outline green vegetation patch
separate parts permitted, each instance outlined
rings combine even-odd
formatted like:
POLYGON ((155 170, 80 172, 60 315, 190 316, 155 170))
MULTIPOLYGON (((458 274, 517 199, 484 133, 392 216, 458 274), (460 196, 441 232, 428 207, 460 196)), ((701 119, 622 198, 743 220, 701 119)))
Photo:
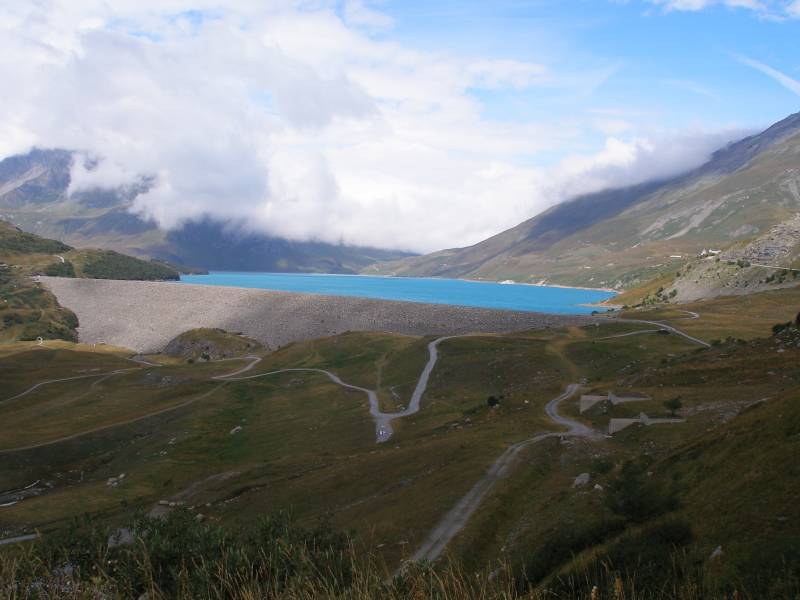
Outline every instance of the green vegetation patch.
POLYGON ((22 275, 14 267, 0 266, 0 341, 35 340, 39 337, 46 339, 60 339, 68 341, 77 341, 78 337, 77 333, 78 321, 77 316, 71 311, 59 305, 54 295, 37 283, 22 275))
POLYGON ((74 278, 76 274, 74 266, 71 261, 65 261, 67 260, 53 263, 44 269, 44 275, 48 276, 74 278))
POLYGON ((91 251, 80 251, 83 265, 82 270, 85 277, 100 279, 135 280, 178 280, 180 276, 176 270, 161 263, 150 261, 146 261, 112 251, 102 250, 95 250, 91 251))
POLYGON ((0 254, 25 254, 42 253, 53 254, 66 252, 72 250, 71 247, 59 241, 47 239, 41 237, 30 233, 25 232, 4 221, 0 221, 0 254))

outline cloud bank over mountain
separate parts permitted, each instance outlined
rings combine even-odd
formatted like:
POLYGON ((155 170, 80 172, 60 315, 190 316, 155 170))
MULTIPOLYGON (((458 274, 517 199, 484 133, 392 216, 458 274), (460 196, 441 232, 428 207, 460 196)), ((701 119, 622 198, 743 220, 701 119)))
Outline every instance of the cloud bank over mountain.
POLYGON ((158 3, 123 0, 112 4, 98 0, 47 0, 37 3, 8 3, 0 9, 0 75, 6 84, 3 93, 4 120, 0 121, 0 156, 23 152, 34 146, 76 149, 92 159, 74 163, 72 189, 128 184, 152 175, 154 186, 136 200, 134 210, 168 229, 206 215, 277 236, 424 251, 473 243, 513 225, 574 194, 675 174, 703 162, 713 150, 741 133, 737 131, 632 132, 624 115, 598 114, 571 120, 504 118, 488 116, 483 96, 509 90, 564 89, 583 94, 586 78, 600 81, 611 74, 565 72, 558 64, 421 49, 392 37, 393 19, 368 2, 166 0, 158 3), (583 144, 588 132, 605 140, 594 148, 583 144))

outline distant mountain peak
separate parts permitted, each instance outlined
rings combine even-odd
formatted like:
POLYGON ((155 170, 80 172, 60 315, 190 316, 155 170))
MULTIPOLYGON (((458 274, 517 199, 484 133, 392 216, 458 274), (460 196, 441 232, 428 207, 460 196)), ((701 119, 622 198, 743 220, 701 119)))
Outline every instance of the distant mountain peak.
POLYGON ((196 267, 230 270, 356 272, 371 263, 412 256, 404 252, 309 241, 291 241, 274 236, 244 232, 223 222, 202 218, 188 222, 180 229, 169 231, 159 229, 156 223, 131 213, 129 209, 136 196, 147 191, 153 184, 152 178, 143 177, 134 184, 112 188, 95 187, 77 190, 70 194, 71 170, 75 160, 82 160, 90 170, 97 159, 70 150, 33 148, 28 154, 12 156, 0 161, 0 216, 33 233, 66 241, 75 246, 98 246, 140 256, 150 256, 196 267))

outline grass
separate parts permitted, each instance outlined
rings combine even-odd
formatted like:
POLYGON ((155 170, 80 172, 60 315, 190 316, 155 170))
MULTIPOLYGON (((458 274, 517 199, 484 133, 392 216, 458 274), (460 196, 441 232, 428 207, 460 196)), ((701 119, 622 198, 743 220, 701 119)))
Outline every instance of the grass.
MULTIPOLYGON (((647 334, 601 340, 647 327, 614 321, 596 327, 450 339, 440 344, 440 358, 418 414, 396 422, 394 438, 377 446, 364 394, 340 388, 320 374, 296 372, 217 385, 208 381, 213 374, 232 370, 232 363, 179 364, 141 369, 106 348, 33 350, 23 343, 2 355, 2 389, 23 389, 40 378, 125 364, 138 370, 103 381, 92 391, 90 382, 55 384, 16 407, 0 405, 0 441, 48 441, 61 432, 80 432, 105 423, 116 426, 49 446, 5 455, 0 468, 0 490, 21 487, 39 479, 49 483, 46 492, 1 510, 0 530, 57 532, 86 511, 111 527, 123 523, 134 510, 149 511, 159 500, 180 498, 229 531, 248 526, 260 516, 290 507, 299 526, 310 527, 326 514, 363 544, 356 557, 395 568, 510 444, 556 427, 544 418, 543 405, 569 382, 586 377, 588 390, 644 393, 653 399, 631 405, 597 407, 580 418, 600 430, 612 416, 666 414, 662 401, 680 394, 686 424, 632 429, 600 442, 552 438, 524 451, 512 477, 501 480, 449 549, 461 567, 435 571, 450 593, 478 573, 502 569, 514 590, 490 585, 472 592, 490 597, 520 597, 529 592, 517 585, 525 567, 539 573, 528 598, 555 588, 565 597, 580 597, 589 581, 613 590, 617 576, 630 588, 653 571, 601 570, 606 559, 631 561, 628 550, 664 536, 658 523, 621 523, 607 507, 603 490, 612 485, 626 459, 643 459, 656 481, 677 485, 680 505, 662 518, 690 524, 691 540, 680 545, 680 558, 693 565, 690 579, 671 578, 677 596, 692 597, 687 583, 720 592, 744 576, 785 582, 800 560, 793 556, 800 518, 791 502, 800 478, 791 458, 799 450, 795 427, 800 374, 800 349, 778 337, 699 349, 678 336, 647 334), (146 416, 209 390, 214 393, 189 405, 124 424, 132 416, 146 416), (721 544, 728 558, 721 567, 707 558, 721 544), (584 471, 592 475, 589 487, 573 488, 573 479, 584 471), (127 474, 121 486, 107 486, 107 478, 127 474), (778 565, 787 560, 783 574, 768 570, 765 561, 778 565), (487 406, 488 396, 503 397, 498 408, 487 406), (747 404, 765 397, 775 399, 746 410, 747 404)), ((269 354, 249 375, 298 366, 329 369, 351 383, 378 390, 385 407, 405 406, 427 357, 428 339, 382 334, 353 333, 291 345, 269 354)), ((366 565, 360 594, 386 578, 366 565)), ((700 314, 721 326, 725 320, 710 303, 700 314)), ((662 311, 658 317, 683 327, 680 313, 662 311)), ((577 416, 577 404, 566 404, 561 412, 577 416)), ((769 589, 769 581, 758 581, 750 589, 769 589)))
POLYGON ((735 296, 728 296, 676 305, 664 305, 650 309, 622 311, 624 317, 661 320, 680 328, 688 333, 710 341, 730 337, 749 339, 769 336, 773 324, 793 320, 800 311, 800 286, 796 287, 760 292, 743 297, 735 296), (697 319, 687 319, 682 310, 695 311, 701 316, 697 319))
POLYGON ((169 342, 164 349, 164 354, 173 358, 182 358, 188 362, 218 360, 242 356, 246 354, 252 354, 263 350, 262 345, 255 340, 219 329, 207 328, 198 328, 184 332, 169 342))
POLYGON ((0 331, 0 342, 23 340, 35 340, 40 337, 44 339, 61 339, 69 341, 77 341, 77 332, 78 320, 73 312, 59 305, 54 295, 22 274, 15 267, 0 266, 0 331))
POLYGON ((22 231, 5 221, 0 220, 0 255, 11 254, 27 254, 42 253, 53 254, 67 252, 73 248, 59 241, 46 239, 36 235, 22 231))
POLYGON ((98 279, 151 280, 175 280, 179 279, 178 271, 163 263, 154 261, 147 261, 108 250, 83 249, 69 254, 70 261, 79 266, 77 270, 80 276, 98 279))
MULTIPOLYGON (((453 561, 435 570, 426 565, 412 566, 391 578, 380 558, 349 535, 334 530, 326 520, 305 528, 283 512, 260 518, 245 529, 225 530, 212 523, 198 521, 188 509, 178 509, 163 519, 140 517, 126 524, 134 543, 110 548, 106 542, 115 531, 92 520, 76 522, 67 532, 14 555, 0 552, 0 589, 8 599, 38 598, 81 599, 101 597, 113 599, 143 597, 158 599, 223 598, 303 599, 312 598, 413 600, 419 598, 497 600, 579 599, 696 600, 703 598, 755 598, 742 583, 725 590, 712 585, 686 564, 674 543, 684 542, 691 533, 676 520, 666 521, 623 536, 609 547, 608 554, 621 564, 626 560, 625 548, 640 548, 647 561, 624 573, 609 566, 602 570, 581 569, 536 589, 503 560, 494 570, 472 571, 453 561), (676 583, 658 586, 647 579, 657 565, 676 583)), ((791 600, 798 589, 798 579, 790 572, 773 579, 771 598, 791 600)), ((573 541, 588 540, 598 534, 584 530, 573 541)))
POLYGON ((23 340, 50 339, 77 341, 78 320, 73 312, 60 306, 55 296, 39 284, 30 279, 31 275, 48 275, 68 277, 87 277, 113 279, 159 280, 180 278, 177 271, 161 263, 141 260, 111 251, 83 249, 77 250, 58 241, 46 239, 20 230, 5 221, 0 221, 0 342, 23 340))

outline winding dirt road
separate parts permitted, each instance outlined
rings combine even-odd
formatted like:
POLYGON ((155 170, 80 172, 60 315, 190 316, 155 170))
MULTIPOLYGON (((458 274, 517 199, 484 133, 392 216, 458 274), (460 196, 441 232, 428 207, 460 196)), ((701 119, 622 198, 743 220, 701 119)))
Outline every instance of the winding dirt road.
MULTIPOLYGON (((554 432, 542 433, 512 445, 493 463, 487 472, 445 516, 433 530, 410 560, 435 562, 452 538, 460 532, 486 496, 499 479, 508 473, 518 455, 524 448, 554 436, 567 437, 582 437, 598 441, 604 436, 584 424, 558 414, 558 408, 561 403, 574 395, 580 386, 576 384, 569 384, 563 393, 549 401, 545 407, 546 415, 555 423, 569 428, 566 432, 554 432)), ((696 344, 706 347, 711 347, 708 343, 667 324, 653 321, 615 318, 616 321, 654 325, 662 329, 668 330, 696 344)), ((659 330, 648 330, 607 337, 618 337, 653 332, 659 330)), ((690 319, 699 319, 699 314, 689 311, 682 311, 688 314, 690 319)))
POLYGON ((545 412, 554 423, 568 428, 567 432, 553 432, 541 433, 509 446, 491 466, 486 473, 444 517, 431 532, 421 546, 411 557, 411 561, 435 561, 440 555, 447 545, 464 527, 470 518, 499 479, 507 475, 522 450, 545 439, 558 436, 562 437, 569 436, 601 439, 602 435, 581 423, 558 414, 558 408, 561 403, 574 395, 580 386, 576 384, 569 384, 563 393, 549 401, 545 407, 545 412))
POLYGON ((43 386, 55 383, 77 380, 91 378, 100 377, 107 378, 119 374, 136 370, 139 369, 136 367, 126 369, 118 369, 110 372, 96 373, 42 381, 34 385, 22 392, 12 397, 0 400, 0 402, 9 402, 25 396, 35 391, 43 386))
MULTIPOLYGON (((567 432, 551 432, 541 433, 511 445, 496 459, 487 472, 445 516, 433 530, 412 557, 413 561, 435 561, 453 537, 459 533, 499 479, 509 472, 521 451, 531 445, 554 436, 567 436, 600 439, 602 435, 583 424, 559 414, 557 409, 561 403, 574 395, 579 388, 579 384, 569 384, 563 393, 549 401, 545 407, 546 415, 556 424, 566 427, 567 432)), ((206 393, 181 404, 125 421, 43 443, 25 447, 5 450, 0 453, 7 453, 50 445, 106 429, 147 418, 188 405, 209 396, 227 382, 247 380, 291 372, 313 372, 322 374, 339 386, 361 392, 367 395, 376 428, 376 441, 380 443, 389 440, 393 432, 390 422, 419 412, 422 397, 427 389, 430 376, 438 360, 438 347, 441 342, 460 336, 443 336, 428 343, 429 358, 420 376, 407 408, 397 412, 381 412, 376 391, 344 382, 340 377, 327 370, 312 368, 292 368, 245 376, 240 375, 251 370, 263 359, 255 356, 241 357, 250 363, 232 373, 211 377, 222 384, 206 393)), ((132 368, 44 381, 36 384, 19 394, 4 401, 11 401, 29 394, 42 386, 54 383, 94 377, 106 378, 138 368, 132 368)), ((685 333, 670 325, 653 321, 616 318, 620 322, 651 324, 670 331, 704 347, 710 347, 708 343, 685 333)), ((144 366, 162 366, 135 358, 130 360, 144 366)), ((23 536, 0 542, 11 543, 31 538, 23 536)), ((689 313, 690 318, 698 318, 697 313, 689 313)))
MULTIPOLYGON (((654 325, 662 329, 665 329, 703 347, 709 348, 712 346, 707 342, 705 341, 690 335, 682 331, 671 325, 662 322, 646 320, 624 318, 614 317, 613 319, 618 322, 636 323, 643 324, 654 325)), ((688 315, 687 319, 697 319, 701 316, 696 312, 685 310, 680 311, 688 315)))
POLYGON ((339 386, 361 392, 367 395, 370 407, 370 413, 375 423, 376 431, 376 442, 381 443, 389 440, 394 432, 390 422, 396 419, 413 415, 419 411, 421 400, 427 388, 429 378, 438 360, 438 345, 445 340, 464 336, 446 336, 435 339, 428 344, 429 360, 424 367, 408 405, 403 411, 393 412, 381 412, 377 391, 347 383, 335 374, 327 370, 314 368, 290 368, 242 377, 234 376, 252 368, 258 363, 254 363, 235 373, 216 377, 215 379, 223 381, 238 381, 259 378, 289 372, 313 372, 322 374, 339 386))

